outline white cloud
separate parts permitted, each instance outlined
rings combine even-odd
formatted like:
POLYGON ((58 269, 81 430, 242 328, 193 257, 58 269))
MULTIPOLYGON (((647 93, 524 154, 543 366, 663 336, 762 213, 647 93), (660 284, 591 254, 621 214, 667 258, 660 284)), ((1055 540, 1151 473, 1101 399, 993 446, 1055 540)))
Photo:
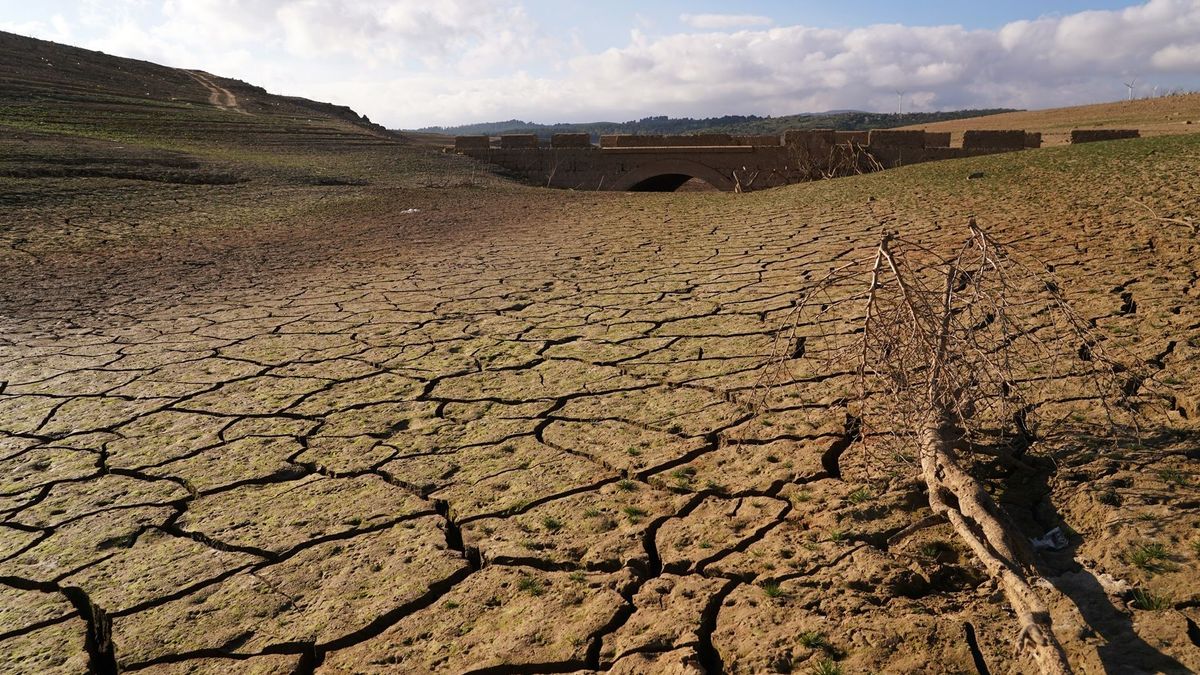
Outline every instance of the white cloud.
POLYGON ((550 45, 517 0, 355 0, 161 0, 113 0, 103 3, 87 0, 78 21, 93 28, 94 35, 84 46, 141 57, 155 54, 177 66, 177 58, 193 55, 192 62, 204 62, 231 49, 254 51, 274 61, 315 62, 342 59, 349 77, 362 67, 411 70, 425 68, 461 69, 468 74, 504 70, 544 55, 550 45), (157 14, 146 9, 149 5, 157 9, 157 14))
POLYGON ((73 32, 67 20, 60 14, 55 14, 46 21, 36 21, 12 22, 0 21, 0 31, 8 32, 37 37, 41 39, 62 43, 69 43, 73 36, 73 32))
POLYGON ((773 20, 769 17, 759 15, 741 14, 681 14, 680 19, 685 25, 702 30, 726 30, 736 28, 759 27, 769 26, 773 24, 773 20))
POLYGON ((1123 82, 1135 75, 1144 89, 1200 86, 1200 0, 1153 0, 1116 11, 1093 11, 1014 22, 994 30, 971 30, 955 25, 920 27, 893 24, 844 29, 765 25, 756 17, 705 19, 690 17, 691 31, 664 35, 648 25, 632 29, 627 44, 590 52, 567 27, 553 34, 539 26, 518 0, 340 0, 92 0, 90 14, 40 26, 42 32, 73 36, 85 46, 244 79, 272 90, 342 103, 391 126, 411 127, 520 117, 540 121, 624 120, 649 115, 783 114, 845 108, 895 110, 897 89, 906 92, 905 109, 949 109, 965 107, 1044 107, 1123 98, 1123 82), (149 3, 157 12, 132 11, 149 3))

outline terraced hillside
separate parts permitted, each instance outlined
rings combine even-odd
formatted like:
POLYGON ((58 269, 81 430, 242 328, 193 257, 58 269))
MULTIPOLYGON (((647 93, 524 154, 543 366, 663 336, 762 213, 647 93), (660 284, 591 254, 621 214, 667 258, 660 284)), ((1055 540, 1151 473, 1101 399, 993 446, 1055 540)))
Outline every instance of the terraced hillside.
MULTIPOLYGON (((104 124, 27 131, 30 112, 0 114, 6 148, 26 148, 0 178, 0 388, 0 661, 8 672, 506 673, 1031 672, 1027 657, 1014 656, 1015 622, 1002 596, 945 524, 889 546, 889 537, 930 514, 926 495, 904 466, 885 463, 858 439, 846 409, 847 373, 819 370, 799 351, 789 363, 800 376, 762 411, 748 406, 778 332, 808 279, 870 250, 885 226, 936 248, 959 241, 971 215, 993 235, 1053 264, 1071 301, 1103 336, 1148 365, 1146 430, 1137 445, 1084 435, 1101 411, 1070 379, 1042 406, 1071 406, 1079 426, 1035 441, 1020 466, 973 466, 1027 537, 1062 526, 1069 546, 1038 557, 1058 635, 1079 673, 1199 670, 1200 492, 1195 420, 1200 419, 1200 266, 1192 223, 1200 221, 1200 136, 1182 136, 1059 148, 935 164, 751 194, 611 194, 537 190, 506 183, 453 156, 431 155, 391 140, 332 146, 294 128, 265 150, 211 131, 179 150, 166 142, 196 114, 238 126, 263 111, 239 112, 186 75, 177 79, 193 102, 160 114, 161 132, 114 142, 104 124), (56 157, 99 169, 120 164, 123 153, 178 158, 237 180, 191 182, 166 176, 46 171, 56 157)), ((76 104, 43 100, 38 115, 68 117, 76 104)))
POLYGON ((98 138, 131 139, 141 143, 153 139, 180 146, 206 142, 232 146, 265 145, 342 148, 355 145, 397 142, 401 139, 346 108, 297 98, 269 95, 259 87, 197 71, 180 70, 0 32, 0 100, 6 126, 32 131, 63 132, 98 138))

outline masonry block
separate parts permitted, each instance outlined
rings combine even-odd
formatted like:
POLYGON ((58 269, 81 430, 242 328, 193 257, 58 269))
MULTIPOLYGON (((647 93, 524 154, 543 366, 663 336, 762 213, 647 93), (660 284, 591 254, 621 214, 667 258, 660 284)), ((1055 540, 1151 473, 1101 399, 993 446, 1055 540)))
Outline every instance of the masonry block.
POLYGON ((552 135, 551 144, 551 148, 584 148, 591 147, 591 139, 589 133, 557 133, 552 135))
POLYGON ((920 130, 876 129, 869 132, 868 145, 875 147, 925 148, 925 132, 920 130))
POLYGON ((1072 131, 1071 136, 1071 144, 1105 141, 1134 138, 1140 137, 1140 132, 1135 129, 1077 129, 1072 131))
POLYGON ((834 142, 839 145, 853 145, 864 146, 868 144, 870 131, 836 131, 834 134, 834 142))
POLYGON ((781 145, 781 136, 770 134, 759 134, 757 135, 741 135, 733 136, 732 140, 735 145, 742 145, 760 147, 777 147, 781 145))
POLYGON ((727 134, 661 135, 650 135, 615 134, 611 135, 602 135, 600 139, 601 148, 631 148, 654 147, 692 147, 737 145, 731 135, 727 134))
POLYGON ((964 132, 963 149, 978 149, 982 148, 993 149, 1024 149, 1026 145, 1026 134, 1024 130, 971 130, 964 132))
POLYGON ((790 130, 784 133, 784 144, 790 146, 834 145, 836 141, 835 131, 822 129, 813 129, 811 130, 790 130))
POLYGON ((925 148, 946 148, 950 147, 951 141, 951 132, 933 132, 925 131, 924 136, 925 148))
POLYGON ((490 146, 490 138, 484 134, 480 136, 457 136, 455 139, 455 150, 459 152, 470 150, 487 150, 490 146))
POLYGON ((1033 149, 1040 148, 1042 144, 1042 132, 1026 132, 1025 137, 1025 147, 1033 149))
POLYGON ((535 149, 539 147, 539 142, 538 137, 534 134, 511 134, 500 136, 500 145, 501 149, 524 149, 533 148, 535 149))

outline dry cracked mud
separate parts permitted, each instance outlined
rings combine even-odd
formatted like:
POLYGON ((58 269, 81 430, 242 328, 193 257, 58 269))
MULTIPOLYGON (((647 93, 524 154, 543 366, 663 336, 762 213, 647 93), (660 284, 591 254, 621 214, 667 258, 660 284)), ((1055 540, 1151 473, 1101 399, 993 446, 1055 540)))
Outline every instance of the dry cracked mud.
MULTIPOLYGON (((5 236, 0 302, 0 659, 6 672, 277 673, 807 672, 826 659, 848 672, 1030 672, 1011 647, 1016 625, 1001 595, 945 525, 889 546, 888 537, 930 513, 913 477, 883 468, 862 447, 845 407, 849 374, 816 370, 801 352, 793 355, 798 378, 769 411, 747 408, 778 330, 806 280, 869 249, 882 226, 934 243, 957 240, 970 214, 996 235, 1054 264, 1082 315, 1150 365, 1168 410, 1137 448, 1060 441, 1033 448, 1029 471, 990 471, 989 483, 1027 537, 1063 526, 1071 545, 1040 557, 1058 633, 1081 673, 1200 670, 1200 473, 1195 421, 1200 418, 1200 270, 1194 234, 1148 218, 1126 195, 1176 215, 1200 212, 1200 141, 1189 138, 1139 141, 1123 150, 1059 149, 931 166, 748 195, 578 195, 509 187, 422 190, 387 184, 314 188, 243 186, 157 188, 65 178, 41 182, 40 205, 22 210, 5 236)), ((1065 382, 1046 406, 1097 407, 1065 382)))

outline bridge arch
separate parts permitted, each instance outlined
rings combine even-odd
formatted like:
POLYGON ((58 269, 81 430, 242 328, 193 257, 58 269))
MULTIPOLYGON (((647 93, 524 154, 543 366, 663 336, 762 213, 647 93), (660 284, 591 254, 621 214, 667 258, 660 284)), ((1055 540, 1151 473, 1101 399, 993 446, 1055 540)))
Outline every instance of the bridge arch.
POLYGON ((690 160, 672 158, 657 160, 642 166, 638 166, 618 179, 614 184, 612 189, 622 191, 674 191, 692 178, 698 178, 722 191, 734 192, 735 184, 733 180, 712 167, 690 160))

